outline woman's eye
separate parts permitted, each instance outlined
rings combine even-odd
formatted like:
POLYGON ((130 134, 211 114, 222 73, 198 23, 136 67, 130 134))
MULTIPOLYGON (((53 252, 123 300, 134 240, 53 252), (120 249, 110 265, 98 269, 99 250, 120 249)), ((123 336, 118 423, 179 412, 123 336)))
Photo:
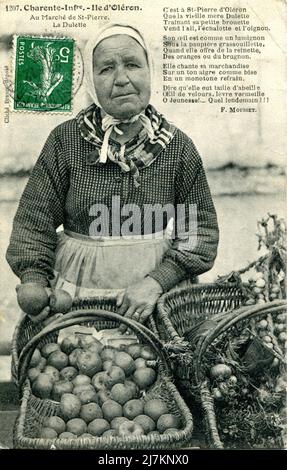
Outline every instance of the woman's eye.
POLYGON ((114 68, 112 66, 108 66, 104 68, 103 68, 100 73, 100 74, 105 73, 106 73, 112 70, 114 68))
POLYGON ((138 68, 138 65, 134 63, 129 63, 128 62, 127 67, 131 69, 134 68, 138 68))

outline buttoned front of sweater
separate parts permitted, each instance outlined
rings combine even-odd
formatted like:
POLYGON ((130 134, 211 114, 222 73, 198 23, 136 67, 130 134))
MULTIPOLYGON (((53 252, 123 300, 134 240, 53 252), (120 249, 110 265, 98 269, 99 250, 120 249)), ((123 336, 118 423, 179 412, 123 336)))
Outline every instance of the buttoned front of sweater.
MULTIPOLYGON (((38 282, 44 285, 48 285, 53 276, 57 238, 56 229, 63 224, 64 229, 86 235, 91 235, 91 230, 101 204, 108 208, 109 216, 106 220, 105 234, 113 235, 113 217, 120 217, 112 209, 116 197, 119 213, 126 205, 136 205, 141 213, 141 234, 148 226, 153 233, 156 229, 156 223, 146 220, 149 214, 146 208, 156 204, 163 206, 182 204, 186 209, 186 223, 188 227, 189 209, 193 204, 197 212, 197 244, 191 248, 180 239, 180 234, 176 233, 172 246, 166 253, 161 263, 150 275, 161 284, 164 291, 168 290, 180 281, 188 277, 195 276, 210 269, 216 256, 218 239, 218 228, 216 214, 200 156, 190 138, 177 129, 172 140, 151 165, 140 169, 140 184, 137 188, 130 172, 124 173, 119 166, 108 160, 106 164, 96 163, 98 152, 96 147, 81 136, 76 120, 72 119, 61 124, 52 131, 46 142, 21 198, 14 221, 10 244, 7 251, 7 259, 12 269, 22 282, 38 282)), ((125 221, 128 215, 125 211, 120 218, 121 223, 125 221)))

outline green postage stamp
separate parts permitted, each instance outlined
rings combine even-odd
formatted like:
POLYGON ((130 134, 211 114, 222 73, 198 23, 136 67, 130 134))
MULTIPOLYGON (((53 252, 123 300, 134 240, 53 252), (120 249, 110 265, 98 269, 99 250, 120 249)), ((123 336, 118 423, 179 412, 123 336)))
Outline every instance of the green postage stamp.
POLYGON ((14 80, 13 110, 67 112, 71 111, 72 107, 73 75, 74 51, 74 40, 70 38, 54 38, 44 37, 16 36, 14 46, 14 65, 15 69, 14 80))

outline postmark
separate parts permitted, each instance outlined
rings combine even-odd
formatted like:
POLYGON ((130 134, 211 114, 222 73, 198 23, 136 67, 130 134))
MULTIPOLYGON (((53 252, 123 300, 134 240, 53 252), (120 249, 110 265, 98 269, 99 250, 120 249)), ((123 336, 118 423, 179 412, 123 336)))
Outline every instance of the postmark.
POLYGON ((73 84, 73 80, 75 49, 75 41, 71 38, 24 36, 18 36, 14 38, 14 78, 13 111, 71 112, 72 108, 73 84))

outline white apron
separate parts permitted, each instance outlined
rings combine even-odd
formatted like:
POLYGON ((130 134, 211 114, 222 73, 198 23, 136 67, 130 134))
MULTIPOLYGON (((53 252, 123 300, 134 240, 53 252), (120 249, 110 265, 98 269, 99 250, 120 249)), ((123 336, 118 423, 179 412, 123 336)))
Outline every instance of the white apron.
POLYGON ((68 231, 58 233, 58 243, 56 251, 54 288, 64 289, 73 297, 103 297, 107 298, 115 296, 129 286, 143 279, 146 275, 157 267, 161 261, 165 252, 170 248, 172 242, 168 231, 145 236, 117 237, 110 237, 98 239, 68 231))

